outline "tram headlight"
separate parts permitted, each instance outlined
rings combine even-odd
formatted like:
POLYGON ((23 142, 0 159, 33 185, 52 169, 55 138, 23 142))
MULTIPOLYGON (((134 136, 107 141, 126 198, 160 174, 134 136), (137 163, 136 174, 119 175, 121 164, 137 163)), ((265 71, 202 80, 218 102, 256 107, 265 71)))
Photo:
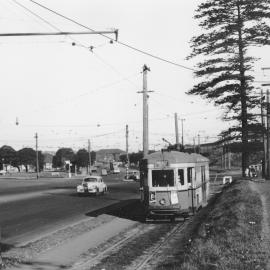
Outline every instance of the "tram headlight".
POLYGON ((165 205, 166 201, 163 197, 159 202, 161 205, 165 205))
POLYGON ((155 192, 150 192, 150 198, 149 196, 150 200, 151 201, 155 201, 156 200, 156 196, 155 192))

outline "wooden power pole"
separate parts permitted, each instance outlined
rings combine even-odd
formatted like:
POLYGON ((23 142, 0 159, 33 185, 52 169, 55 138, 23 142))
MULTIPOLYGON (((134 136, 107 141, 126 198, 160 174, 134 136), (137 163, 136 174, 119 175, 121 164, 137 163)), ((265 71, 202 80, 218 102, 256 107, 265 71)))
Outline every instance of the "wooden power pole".
POLYGON ((178 116, 176 112, 175 114, 175 132, 176 140, 176 144, 177 148, 179 144, 179 137, 178 122, 178 116))
POLYGON ((154 91, 148 91, 147 88, 147 72, 150 71, 150 68, 145 65, 143 67, 143 91, 139 91, 138 93, 142 93, 143 95, 143 154, 145 157, 148 153, 149 149, 149 132, 148 113, 148 97, 149 99, 148 93, 152 92, 154 91))
POLYGON ((182 147, 184 150, 184 132, 183 123, 185 120, 186 119, 181 119, 181 124, 182 138, 182 147))
POLYGON ((127 167, 129 167, 129 141, 128 143, 129 136, 129 132, 128 125, 126 125, 126 155, 127 163, 127 167))
POLYGON ((267 136, 266 134, 267 140, 267 148, 266 163, 267 173, 266 177, 269 181, 270 177, 270 103, 269 105, 270 99, 269 94, 269 90, 267 90, 267 136))
POLYGON ((36 167, 37 175, 36 176, 38 180, 39 177, 39 165, 38 150, 38 133, 35 133, 36 145, 36 167))
POLYGON ((126 179, 128 179, 129 168, 130 164, 129 159, 129 144, 128 140, 129 138, 129 134, 128 125, 126 125, 126 157, 127 161, 126 168, 126 179))
POLYGON ((89 161, 89 169, 88 173, 91 174, 91 143, 89 138, 88 140, 88 147, 89 161))
POLYGON ((262 173, 262 177, 265 177, 267 174, 267 142, 265 124, 265 114, 266 116, 265 109, 265 97, 263 93, 263 90, 261 90, 261 118, 262 132, 263 150, 263 160, 262 173))

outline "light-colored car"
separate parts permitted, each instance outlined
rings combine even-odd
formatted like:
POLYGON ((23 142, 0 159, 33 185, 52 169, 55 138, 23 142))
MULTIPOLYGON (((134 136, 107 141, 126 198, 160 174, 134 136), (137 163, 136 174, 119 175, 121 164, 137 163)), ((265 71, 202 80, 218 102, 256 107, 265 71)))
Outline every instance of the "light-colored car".
POLYGON ((0 175, 6 175, 7 171, 3 170, 0 170, 0 175))
POLYGON ((77 186, 77 193, 80 194, 96 194, 94 195, 104 194, 106 191, 107 193, 107 185, 103 182, 103 178, 100 176, 89 176, 84 178, 81 184, 77 186))
POLYGON ((128 174, 127 173, 124 177, 125 180, 130 180, 139 181, 140 179, 140 175, 139 171, 131 170, 130 171, 129 169, 128 174))

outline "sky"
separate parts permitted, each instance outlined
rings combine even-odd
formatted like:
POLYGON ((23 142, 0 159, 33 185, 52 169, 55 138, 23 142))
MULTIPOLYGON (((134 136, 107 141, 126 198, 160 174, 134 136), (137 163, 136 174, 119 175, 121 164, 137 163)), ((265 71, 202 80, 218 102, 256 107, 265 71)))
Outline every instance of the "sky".
MULTIPOLYGON (((175 144, 174 114, 178 113, 180 138, 181 141, 181 119, 183 119, 184 143, 193 143, 200 133, 201 143, 216 141, 221 131, 229 127, 229 123, 222 122, 222 110, 200 97, 185 94, 196 82, 191 69, 195 66, 197 59, 185 60, 191 51, 189 42, 192 37, 201 32, 193 17, 195 9, 201 1, 197 0, 86 0, 37 0, 37 2, 96 31, 104 31, 119 30, 119 41, 139 49, 186 67, 177 66, 146 55, 98 35, 23 37, 0 37, 0 72, 1 76, 0 107, 0 145, 9 145, 18 150, 24 147, 35 147, 34 134, 38 133, 39 150, 48 151, 55 151, 61 147, 70 147, 76 151, 81 148, 86 148, 88 139, 91 141, 91 149, 114 148, 125 149, 125 127, 129 126, 129 151, 142 150, 142 95, 136 92, 142 91, 142 68, 145 63, 151 70, 148 74, 148 90, 155 91, 149 95, 149 139, 150 149, 158 150, 166 145, 162 137, 175 144)), ((70 31, 84 31, 87 30, 42 8, 28 0, 0 0, 0 33, 43 32, 70 31)), ((252 53, 262 58, 253 66, 256 80, 266 80, 267 74, 263 74, 261 68, 270 66, 268 48, 256 48, 252 53)), ((116 37, 112 34, 106 34, 113 40, 116 37)))

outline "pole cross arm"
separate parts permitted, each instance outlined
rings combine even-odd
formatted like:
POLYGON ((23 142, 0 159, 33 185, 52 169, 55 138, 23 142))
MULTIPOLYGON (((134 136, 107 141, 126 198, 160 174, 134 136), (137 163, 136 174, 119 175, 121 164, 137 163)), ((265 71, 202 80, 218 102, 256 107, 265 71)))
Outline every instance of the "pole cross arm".
POLYGON ((43 36, 62 35, 85 35, 98 34, 102 35, 107 34, 115 34, 115 39, 117 42, 118 38, 118 29, 111 31, 86 31, 72 32, 68 31, 64 32, 34 32, 16 33, 0 33, 0 37, 4 37, 27 36, 43 36))

